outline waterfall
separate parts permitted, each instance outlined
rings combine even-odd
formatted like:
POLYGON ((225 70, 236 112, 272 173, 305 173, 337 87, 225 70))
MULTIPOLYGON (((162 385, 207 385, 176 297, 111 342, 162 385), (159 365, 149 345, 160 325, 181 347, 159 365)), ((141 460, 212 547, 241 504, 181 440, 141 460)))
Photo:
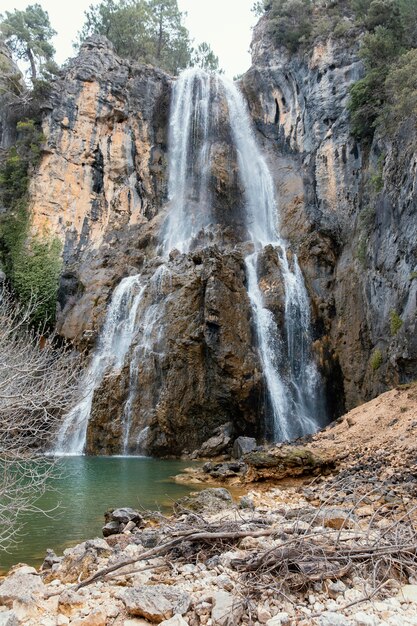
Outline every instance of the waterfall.
POLYGON ((213 101, 217 90, 218 78, 194 67, 182 72, 174 87, 169 127, 169 162, 168 185, 169 212, 162 235, 164 253, 168 254, 174 247, 181 252, 187 252, 193 238, 210 223, 211 218, 207 186, 210 162, 210 131, 213 118, 213 101))
POLYGON ((139 274, 123 279, 115 289, 107 311, 105 323, 101 332, 96 350, 80 387, 82 395, 80 402, 67 414, 59 431, 54 449, 54 453, 58 455, 78 455, 83 453, 86 441, 88 423, 95 389, 100 385, 106 372, 120 370, 123 365, 125 357, 130 347, 135 331, 135 321, 137 312, 146 287, 142 285, 139 274))
POLYGON ((138 377, 139 364, 146 356, 153 355, 159 358, 158 347, 162 339, 163 331, 163 319, 166 301, 165 294, 165 287, 171 285, 171 273, 166 265, 162 264, 157 269, 149 281, 148 291, 152 298, 152 304, 144 309, 137 322, 137 332, 138 340, 135 346, 131 357, 129 375, 129 391, 123 414, 123 439, 122 452, 126 455, 131 452, 142 453, 146 447, 146 434, 149 430, 148 426, 141 427, 138 435, 132 439, 131 431, 134 403, 140 391, 140 381, 138 377))
POLYGON ((247 238, 253 245, 245 260, 248 293, 268 397, 267 407, 268 429, 275 441, 285 441, 316 430, 323 414, 320 395, 320 376, 313 357, 309 299, 296 255, 290 254, 279 230, 279 214, 272 177, 266 161, 258 147, 247 106, 242 95, 233 83, 197 69, 187 69, 178 79, 173 88, 169 127, 168 213, 160 233, 160 252, 165 260, 153 272, 145 268, 141 274, 123 279, 114 291, 91 363, 83 380, 81 400, 67 415, 58 434, 55 454, 82 454, 85 448, 88 423, 95 391, 102 383, 106 374, 120 372, 130 354, 128 395, 122 414, 123 432, 121 446, 124 453, 143 451, 150 431, 148 416, 143 416, 132 426, 142 390, 138 374, 141 364, 145 362, 153 368, 160 357, 166 305, 172 295, 169 254, 174 248, 186 254, 195 241, 202 243, 201 233, 210 233, 211 226, 216 219, 222 225, 226 217, 214 217, 214 192, 210 187, 215 152, 212 145, 228 136, 237 155, 238 174, 243 196, 243 212, 247 238), (282 282, 285 295, 284 310, 284 328, 280 328, 272 312, 265 304, 259 265, 267 248, 273 250, 278 262, 277 280, 282 282))
POLYGON ((248 293, 252 307, 259 347, 272 413, 272 427, 274 440, 288 440, 316 431, 323 414, 320 395, 320 377, 311 352, 310 305, 302 274, 296 255, 293 255, 292 269, 288 261, 287 244, 279 234, 279 214, 275 197, 273 180, 266 162, 256 142, 249 113, 243 97, 234 84, 223 79, 221 83, 228 106, 231 130, 236 149, 241 182, 245 193, 245 206, 247 230, 255 251, 245 259, 248 279, 248 293), (277 248, 285 294, 285 319, 286 341, 284 346, 272 314, 264 305, 262 292, 259 286, 257 271, 258 261, 266 244, 277 248))

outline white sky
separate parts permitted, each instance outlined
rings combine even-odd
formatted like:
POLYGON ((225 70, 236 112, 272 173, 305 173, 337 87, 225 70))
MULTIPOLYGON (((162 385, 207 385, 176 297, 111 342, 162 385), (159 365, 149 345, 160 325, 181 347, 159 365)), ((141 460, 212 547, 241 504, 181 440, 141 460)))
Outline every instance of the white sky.
MULTIPOLYGON (((179 10, 187 12, 186 25, 192 38, 197 44, 203 41, 207 41, 219 57, 221 66, 230 78, 249 69, 251 63, 249 49, 251 38, 251 27, 256 23, 256 18, 250 10, 255 0, 178 0, 179 10)), ((56 49, 56 59, 58 63, 62 63, 69 57, 74 56, 72 44, 84 21, 84 11, 94 2, 87 0, 0 0, 0 12, 25 9, 28 5, 38 3, 48 12, 52 26, 58 33, 53 42, 56 49)))

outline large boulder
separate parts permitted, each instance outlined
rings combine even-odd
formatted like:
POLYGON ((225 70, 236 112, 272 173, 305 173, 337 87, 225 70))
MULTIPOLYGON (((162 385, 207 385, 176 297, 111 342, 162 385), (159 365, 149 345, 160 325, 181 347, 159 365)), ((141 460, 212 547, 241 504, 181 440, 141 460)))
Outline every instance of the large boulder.
POLYGON ((6 578, 4 582, 0 585, 0 605, 4 605, 11 608, 15 601, 25 604, 29 604, 33 603, 43 595, 46 589, 45 585, 35 569, 27 566, 23 566, 14 570, 11 575, 6 578))
POLYGON ((239 436, 234 442, 232 452, 232 457, 236 459, 240 459, 244 455, 248 453, 252 452, 256 449, 257 445, 256 439, 249 437, 239 436))
POLYGON ((223 488, 209 488, 197 493, 193 493, 176 501, 174 508, 177 510, 185 509, 200 513, 207 512, 214 513, 226 509, 231 508, 233 504, 232 496, 228 490, 223 488))
POLYGON ((225 452, 230 445, 232 438, 233 424, 229 422, 218 427, 214 432, 213 436, 203 443, 198 453, 199 456, 206 457, 212 457, 217 456, 225 452))

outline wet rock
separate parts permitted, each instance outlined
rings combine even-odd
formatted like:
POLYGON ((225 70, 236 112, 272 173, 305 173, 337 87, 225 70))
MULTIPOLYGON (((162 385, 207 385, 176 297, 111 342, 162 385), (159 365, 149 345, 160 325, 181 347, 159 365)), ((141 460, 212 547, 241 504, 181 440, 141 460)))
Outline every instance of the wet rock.
POLYGON ((244 455, 253 451, 254 451, 257 446, 256 440, 253 438, 240 436, 234 442, 232 452, 232 456, 236 459, 240 459, 244 455))
POLYGON ((201 513, 206 511, 211 513, 233 507, 233 502, 232 497, 229 491, 223 488, 210 488, 180 499, 175 504, 175 508, 187 509, 193 511, 201 513))
POLYGON ((112 521, 107 523, 103 526, 102 531, 104 537, 108 537, 112 535, 119 534, 120 523, 116 522, 117 521, 112 521))
POLYGON ((326 470, 334 465, 334 460, 330 457, 321 456, 314 452, 308 449, 295 446, 287 446, 283 445, 268 451, 255 451, 244 455, 244 462, 249 467, 245 475, 245 481, 250 482, 254 480, 260 480, 270 478, 279 479, 307 474, 317 474, 326 470))
POLYGON ((126 524, 130 521, 134 522, 138 525, 143 521, 142 517, 139 512, 131 508, 120 508, 112 511, 107 514, 110 518, 109 521, 115 521, 126 524))
POLYGON ((191 600, 188 594, 176 588, 165 585, 156 585, 152 587, 143 586, 130 589, 123 594, 122 599, 126 606, 127 611, 130 615, 142 617, 154 623, 158 623, 171 618, 176 614, 183 615, 188 610, 191 600))

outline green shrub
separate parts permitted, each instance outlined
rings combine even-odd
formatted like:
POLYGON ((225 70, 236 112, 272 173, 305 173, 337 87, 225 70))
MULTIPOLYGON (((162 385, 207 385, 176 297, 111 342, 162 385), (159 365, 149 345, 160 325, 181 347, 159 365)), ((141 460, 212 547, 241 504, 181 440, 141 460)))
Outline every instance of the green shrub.
POLYGON ((391 336, 395 336, 399 331, 403 325, 403 321, 395 310, 390 311, 390 328, 391 336))
POLYGON ((378 349, 375 349, 371 356, 370 360, 370 364, 373 371, 375 371, 379 369, 382 364, 383 360, 382 354, 381 350, 377 348, 378 349))
POLYGON ((45 139, 36 122, 30 118, 17 122, 18 141, 9 151, 0 168, 0 184, 2 201, 8 210, 0 219, 0 246, 1 260, 9 280, 19 300, 26 306, 32 299, 38 304, 32 320, 36 323, 53 322, 55 316, 56 300, 61 264, 61 243, 47 235, 35 235, 30 232, 30 218, 28 210, 28 188, 30 177, 40 161, 42 144, 45 139))
POLYGON ((60 241, 55 238, 43 237, 32 235, 23 242, 20 248, 14 250, 13 258, 12 279, 13 287, 20 301, 26 306, 33 298, 36 303, 36 309, 33 316, 33 322, 38 323, 53 322, 55 318, 57 294, 62 263, 61 254, 62 247, 60 241))
POLYGON ((378 193, 382 190, 384 186, 383 171, 385 157, 382 153, 378 159, 376 171, 370 176, 370 181, 373 188, 376 193, 378 193))

